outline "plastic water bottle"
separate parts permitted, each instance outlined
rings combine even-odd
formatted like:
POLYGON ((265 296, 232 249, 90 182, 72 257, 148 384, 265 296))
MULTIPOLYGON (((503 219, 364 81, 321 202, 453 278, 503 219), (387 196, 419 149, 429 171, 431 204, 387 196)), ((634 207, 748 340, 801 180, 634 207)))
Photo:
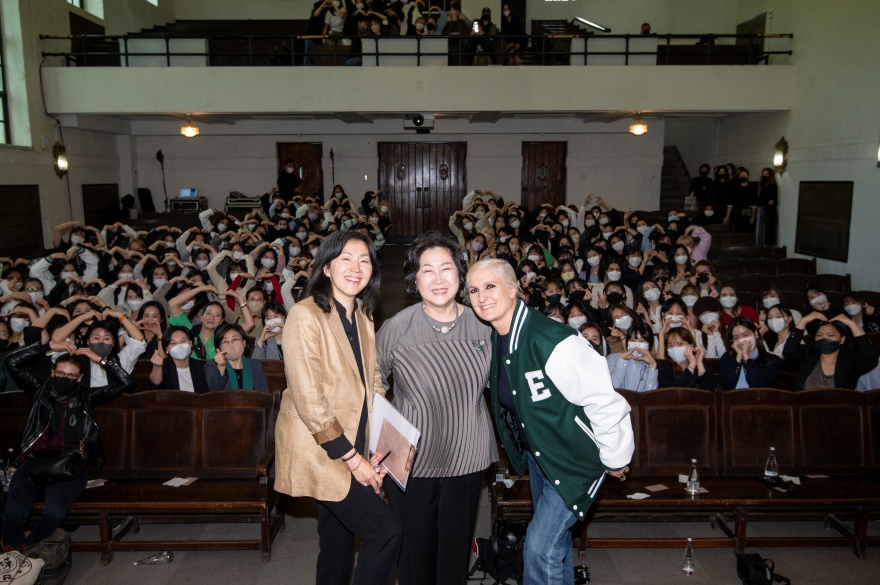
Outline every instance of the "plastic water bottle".
POLYGON ((764 477, 769 479, 773 479, 778 478, 779 474, 778 465, 776 456, 776 452, 774 447, 770 447, 768 457, 765 465, 764 472, 764 477))
POLYGON ((697 468, 697 460, 692 458, 691 463, 691 469, 687 480, 686 489, 687 493, 694 495, 699 493, 700 484, 699 479, 697 468))
POLYGON ((687 543, 684 555, 681 564, 681 571, 687 575, 693 574, 695 570, 695 562, 693 549, 692 538, 687 538, 687 543))

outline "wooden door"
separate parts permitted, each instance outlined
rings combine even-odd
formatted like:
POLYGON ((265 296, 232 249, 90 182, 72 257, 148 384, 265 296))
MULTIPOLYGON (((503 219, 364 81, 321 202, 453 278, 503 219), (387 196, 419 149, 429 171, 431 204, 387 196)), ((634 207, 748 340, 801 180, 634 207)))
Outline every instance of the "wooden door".
POLYGON ((522 142, 522 196, 521 203, 531 210, 542 204, 549 203, 555 207, 564 204, 566 199, 566 166, 567 142, 522 142))
POLYGON ((43 235, 39 194, 39 187, 34 186, 0 186, 0 248, 2 255, 14 258, 21 257, 29 257, 40 253, 43 249, 43 235))
POLYGON ((118 184, 82 184, 82 196, 85 225, 100 227, 121 220, 121 208, 119 198, 118 184))
MULTIPOLYGON (((283 161, 289 158, 294 160, 298 175, 302 182, 301 187, 303 196, 308 196, 319 192, 324 194, 323 171, 323 148, 322 143, 278 143, 278 168, 280 174, 283 161)), ((333 192, 329 188, 327 192, 333 192)))
POLYGON ((379 186, 390 203, 393 226, 391 242, 407 243, 420 234, 432 229, 448 233, 448 221, 453 212, 459 209, 466 191, 466 143, 378 143, 379 172, 379 186))

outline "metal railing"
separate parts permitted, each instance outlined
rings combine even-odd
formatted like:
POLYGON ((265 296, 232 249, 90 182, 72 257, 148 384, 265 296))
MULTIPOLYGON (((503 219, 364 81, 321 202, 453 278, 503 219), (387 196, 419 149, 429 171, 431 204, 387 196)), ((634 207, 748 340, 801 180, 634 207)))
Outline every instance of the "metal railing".
POLYGON ((380 66, 382 57, 413 57, 417 66, 426 57, 436 58, 445 54, 422 51, 422 44, 444 38, 448 44, 448 65, 471 65, 479 55, 488 56, 493 64, 505 64, 512 55, 507 43, 526 41, 526 48, 518 53, 525 65, 545 65, 594 64, 596 58, 618 57, 602 64, 681 65, 746 65, 769 64, 771 55, 792 56, 792 50, 768 50, 763 47, 764 39, 792 40, 793 34, 718 35, 714 34, 680 35, 518 35, 514 37, 501 35, 401 36, 381 36, 377 37, 339 36, 330 37, 302 35, 279 36, 261 35, 76 35, 66 36, 40 35, 42 44, 69 42, 67 50, 43 50, 43 58, 63 58, 65 66, 143 66, 146 58, 160 58, 148 66, 173 66, 181 59, 205 59, 205 66, 285 66, 300 65, 308 58, 319 63, 322 58, 331 58, 334 65, 341 59, 354 56, 350 51, 351 45, 367 39, 375 42, 376 50, 357 53, 363 60, 372 59, 380 66), (384 51, 381 47, 401 38, 416 42, 415 51, 384 51), (181 50, 173 46, 186 41, 204 41, 205 51, 181 50), (572 49, 572 44, 578 44, 583 39, 583 49, 572 49), (656 39, 656 45, 644 43, 649 39, 656 39), (142 47, 157 45, 146 50, 142 47))

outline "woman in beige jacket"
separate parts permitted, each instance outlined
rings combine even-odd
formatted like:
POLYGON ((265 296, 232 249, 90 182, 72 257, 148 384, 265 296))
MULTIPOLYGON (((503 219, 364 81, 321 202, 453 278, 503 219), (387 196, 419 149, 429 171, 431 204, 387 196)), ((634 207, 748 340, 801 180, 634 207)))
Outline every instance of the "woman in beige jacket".
POLYGON ((284 394, 276 427, 277 475, 275 489, 292 496, 310 496, 318 501, 318 528, 320 544, 316 582, 321 585, 347 585, 351 582, 355 535, 363 537, 353 583, 385 585, 392 582, 401 543, 401 523, 378 494, 385 474, 374 471, 381 453, 368 462, 363 455, 368 444, 369 417, 375 393, 385 394, 377 362, 372 312, 378 302, 380 279, 375 251, 369 238, 354 230, 334 232, 319 249, 305 299, 291 308, 282 343, 288 387, 284 394))

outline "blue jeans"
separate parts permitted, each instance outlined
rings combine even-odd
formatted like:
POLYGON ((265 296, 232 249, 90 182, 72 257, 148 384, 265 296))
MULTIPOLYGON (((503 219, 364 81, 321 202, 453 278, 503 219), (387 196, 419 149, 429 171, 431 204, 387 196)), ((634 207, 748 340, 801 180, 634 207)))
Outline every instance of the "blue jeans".
POLYGON ((577 520, 544 474, 530 452, 528 458, 534 514, 527 531, 524 552, 524 585, 573 585, 574 581, 571 528, 577 520))

